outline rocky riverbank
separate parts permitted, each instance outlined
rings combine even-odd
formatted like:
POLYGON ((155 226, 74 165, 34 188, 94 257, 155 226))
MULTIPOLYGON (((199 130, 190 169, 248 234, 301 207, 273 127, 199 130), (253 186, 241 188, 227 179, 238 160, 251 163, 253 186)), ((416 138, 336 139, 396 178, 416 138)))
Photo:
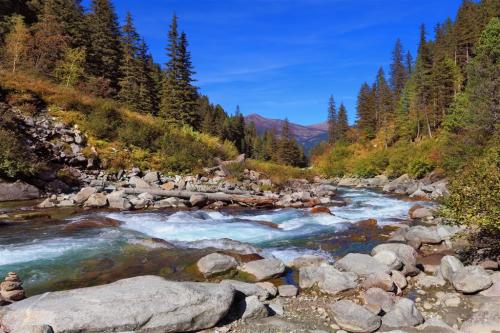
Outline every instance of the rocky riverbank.
POLYGON ((371 254, 351 253, 332 263, 319 256, 308 255, 295 259, 288 267, 278 259, 262 259, 257 255, 238 256, 215 252, 200 259, 196 268, 208 281, 203 283, 171 282, 151 275, 122 280, 102 286, 49 293, 13 303, 0 309, 0 323, 4 332, 90 332, 113 331, 148 332, 186 332, 190 331, 247 333, 258 332, 490 332, 499 327, 500 276, 498 272, 498 261, 484 261, 472 266, 462 264, 455 253, 463 245, 460 237, 461 229, 440 224, 427 225, 427 221, 436 222, 432 214, 396 230, 388 241, 373 248, 371 254), (296 284, 285 285, 275 278, 292 271, 297 272, 296 284), (232 276, 245 276, 247 281, 226 280, 229 272, 237 272, 232 276))

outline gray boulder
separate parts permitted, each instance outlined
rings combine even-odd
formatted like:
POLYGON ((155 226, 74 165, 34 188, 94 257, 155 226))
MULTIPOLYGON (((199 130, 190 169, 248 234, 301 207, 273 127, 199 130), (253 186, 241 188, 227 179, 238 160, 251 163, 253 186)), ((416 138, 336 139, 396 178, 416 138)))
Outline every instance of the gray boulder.
POLYGON ((477 312, 473 313, 471 318, 464 322, 461 327, 460 332, 466 333, 491 332, 498 332, 500 325, 500 299, 495 298, 486 303, 481 306, 477 312))
POLYGON ((263 301, 268 299, 272 296, 276 295, 277 291, 272 291, 258 283, 249 283, 236 280, 223 280, 219 283, 229 285, 236 291, 246 296, 257 296, 259 300, 263 301))
POLYGON ((392 308, 395 302, 395 298, 393 294, 387 292, 379 288, 371 288, 366 290, 362 295, 363 300, 366 305, 377 306, 385 312, 389 312, 392 308))
POLYGON ((417 274, 420 270, 416 267, 417 261, 417 254, 416 250, 412 247, 406 244, 394 243, 386 243, 378 245, 373 249, 371 253, 374 257, 377 254, 382 251, 390 251, 394 252, 404 265, 402 272, 406 275, 413 275, 417 274))
POLYGON ((106 195, 102 193, 95 193, 91 195, 90 195, 88 199, 85 202, 84 207, 91 208, 99 208, 106 207, 108 203, 106 195))
POLYGON ((349 253, 341 259, 334 263, 334 267, 341 270, 349 272, 353 272, 362 277, 366 277, 372 274, 379 273, 389 273, 391 269, 386 265, 378 261, 369 255, 356 253, 349 253))
POLYGON ((268 317, 268 311, 265 305, 259 301, 259 299, 255 296, 247 296, 241 305, 243 312, 242 319, 246 320, 251 319, 258 319, 268 317))
POLYGON ((156 183, 160 180, 159 173, 155 171, 151 171, 149 172, 148 172, 144 175, 143 180, 150 184, 156 183))
POLYGON ((8 182, 0 178, 0 202, 5 201, 12 201, 27 200, 36 199, 40 197, 40 191, 36 187, 26 183, 19 180, 15 182, 8 182))
POLYGON ((350 301, 346 300, 342 300, 330 305, 330 311, 332 316, 338 325, 343 329, 349 332, 375 332, 381 325, 381 319, 365 308, 350 301))
POLYGON ((136 188, 150 188, 151 186, 150 184, 141 178, 137 176, 132 176, 129 180, 129 184, 136 188))
POLYGON ((401 261, 393 251, 389 251, 385 250, 387 251, 381 251, 379 252, 375 255, 372 257, 381 263, 386 265, 393 270, 397 270, 401 268, 403 264, 401 261))
POLYGON ((298 292, 298 288, 296 286, 292 285, 279 285, 278 288, 279 295, 283 297, 292 297, 297 296, 298 292))
POLYGON ((486 289, 492 286, 493 282, 488 273, 480 266, 467 266, 453 274, 452 279, 452 284, 456 290, 465 294, 470 294, 478 292, 486 289))
POLYGON ((207 201, 207 196, 203 194, 194 194, 192 195, 191 196, 189 200, 192 207, 202 207, 206 205, 207 201))
POLYGON ((126 198, 124 191, 116 191, 109 194, 106 196, 109 206, 109 208, 123 210, 129 210, 133 207, 132 206, 131 202, 126 198))
POLYGON ((396 286, 392 278, 389 274, 379 272, 379 273, 372 274, 367 277, 362 283, 361 285, 364 289, 375 288, 380 288, 384 290, 389 292, 393 292, 396 291, 396 286))
POLYGON ((298 257, 293 260, 291 264, 292 267, 299 268, 310 266, 319 266, 327 263, 327 260, 323 257, 316 255, 310 255, 306 254, 298 257))
POLYGON ((464 266, 460 260, 453 256, 449 255, 445 256, 441 259, 440 266, 439 270, 442 277, 449 282, 452 282, 452 278, 455 273, 462 269, 463 269, 464 266))
POLYGON ((417 241, 421 243, 430 244, 437 244, 441 243, 443 239, 439 235, 436 230, 436 228, 432 228, 421 226, 414 226, 407 231, 405 235, 406 240, 411 241, 417 241))
POLYGON ((405 298, 400 298, 394 305, 390 311, 386 313, 382 319, 382 323, 386 326, 393 327, 415 326, 424 323, 424 318, 415 305, 414 302, 409 299, 405 298))
POLYGON ((210 276, 228 271, 237 267, 238 264, 235 258, 227 255, 216 253, 212 253, 200 259, 197 263, 198 270, 206 277, 210 277, 210 276))
POLYGON ((358 278, 356 274, 351 272, 342 272, 336 269, 332 266, 307 266, 309 267, 304 267, 299 270, 299 286, 302 288, 310 288, 316 285, 322 291, 334 295, 340 292, 351 289, 356 288, 357 284, 356 280, 358 278))
POLYGON ((244 264, 241 268, 242 271, 247 273, 253 275, 257 281, 261 281, 280 276, 284 273, 286 268, 284 264, 281 260, 275 259, 262 259, 260 260, 252 261, 244 264))
POLYGON ((213 327, 228 311, 233 300, 234 291, 230 286, 218 284, 168 281, 156 276, 142 276, 122 280, 102 286, 47 293, 32 297, 3 308, 0 312, 2 319, 2 325, 12 332, 27 332, 29 327, 39 325, 50 325, 55 332, 77 333, 133 331, 139 333, 187 332, 213 327))
POLYGON ((419 208, 412 210, 410 214, 410 218, 415 219, 423 219, 432 218, 433 216, 433 214, 432 210, 426 207, 423 207, 419 208))

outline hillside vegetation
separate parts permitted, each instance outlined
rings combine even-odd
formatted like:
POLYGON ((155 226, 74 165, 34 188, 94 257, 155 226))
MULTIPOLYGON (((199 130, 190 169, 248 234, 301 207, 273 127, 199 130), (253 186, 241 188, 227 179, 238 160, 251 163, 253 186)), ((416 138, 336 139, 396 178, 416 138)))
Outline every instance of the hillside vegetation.
POLYGON ((329 110, 330 143, 316 147, 312 158, 314 167, 327 176, 352 175, 362 177, 370 177, 383 173, 394 178, 406 173, 419 179, 433 170, 450 177, 451 196, 444 202, 443 214, 451 220, 460 223, 500 231, 500 145, 499 130, 500 94, 500 19, 500 4, 495 1, 484 0, 480 2, 467 1, 463 2, 454 21, 448 20, 437 26, 434 40, 427 40, 425 26, 421 27, 417 58, 415 63, 408 51, 405 55, 399 39, 392 53, 389 80, 381 67, 373 84, 364 83, 359 92, 357 104, 357 120, 353 129, 342 126, 331 99, 329 110))

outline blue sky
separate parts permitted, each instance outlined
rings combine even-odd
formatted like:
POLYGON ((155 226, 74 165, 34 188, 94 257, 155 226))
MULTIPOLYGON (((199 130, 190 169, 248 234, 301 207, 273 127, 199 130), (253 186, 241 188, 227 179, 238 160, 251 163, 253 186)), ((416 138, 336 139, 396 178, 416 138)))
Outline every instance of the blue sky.
MULTIPOLYGON (((415 56, 419 25, 425 23, 431 37, 436 24, 448 17, 454 17, 462 0, 218 0, 113 0, 121 23, 127 10, 132 13, 139 33, 144 36, 156 61, 162 63, 166 61, 164 49, 166 42, 166 35, 173 11, 179 16, 180 29, 187 33, 196 73, 197 85, 202 93, 208 95, 212 102, 221 104, 231 114, 238 104, 244 114, 256 113, 273 118, 285 118, 301 124, 311 124, 324 121, 326 117, 326 108, 329 95, 333 93, 338 105, 342 100, 347 107, 350 123, 355 119, 356 96, 360 86, 365 81, 372 81, 379 66, 383 66, 387 74, 391 51, 396 38, 400 37, 404 47, 409 49, 415 56)), ((89 0, 84 0, 83 5, 89 4, 89 0)))

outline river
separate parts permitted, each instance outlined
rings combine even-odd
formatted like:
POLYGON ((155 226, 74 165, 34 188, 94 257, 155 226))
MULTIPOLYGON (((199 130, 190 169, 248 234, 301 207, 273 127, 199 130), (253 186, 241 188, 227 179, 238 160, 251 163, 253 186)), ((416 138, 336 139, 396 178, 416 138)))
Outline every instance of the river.
MULTIPOLYGON (((202 280, 194 268, 195 263, 202 256, 215 250, 205 248, 209 246, 218 247, 221 239, 226 238, 248 243, 262 249, 261 256, 279 258, 286 263, 303 254, 310 253, 318 254, 332 260, 351 251, 366 252, 385 239, 392 229, 391 225, 405 221, 410 207, 418 203, 426 206, 430 203, 411 202, 375 191, 364 189, 340 189, 336 198, 346 201, 347 205, 330 207, 332 214, 312 214, 306 209, 241 210, 213 211, 145 211, 133 212, 83 211, 61 219, 44 218, 0 225, 0 277, 11 271, 16 271, 22 278, 28 295, 57 290, 100 284, 135 275, 155 274, 176 280, 202 280), (143 247, 140 241, 149 238, 161 239, 175 245, 175 249, 143 247), (119 225, 85 226, 81 221, 119 221, 119 225), (367 219, 377 219, 377 226, 355 223, 367 219)), ((293 275, 284 277, 293 283, 293 275)))

